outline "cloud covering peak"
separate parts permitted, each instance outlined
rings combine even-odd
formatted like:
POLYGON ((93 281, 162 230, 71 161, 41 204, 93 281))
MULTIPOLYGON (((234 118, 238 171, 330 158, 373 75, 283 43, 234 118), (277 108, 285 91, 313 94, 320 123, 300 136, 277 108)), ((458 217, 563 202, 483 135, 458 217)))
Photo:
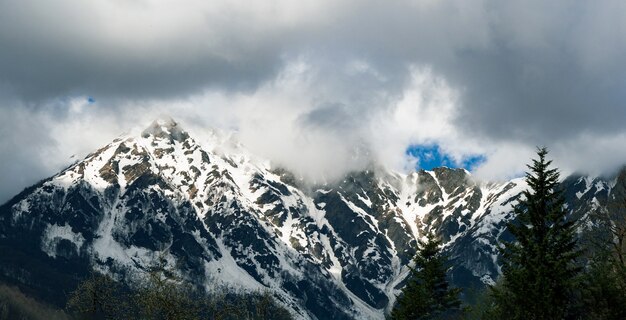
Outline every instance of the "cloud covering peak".
POLYGON ((21 188, 66 165, 71 154, 83 155, 129 128, 149 122, 159 114, 169 114, 191 127, 215 127, 237 131, 243 143, 258 153, 288 167, 312 176, 337 176, 348 170, 361 168, 373 160, 397 169, 410 168, 416 163, 405 151, 412 145, 434 145, 459 164, 474 156, 485 157, 474 173, 486 178, 503 178, 520 174, 537 145, 549 146, 558 166, 567 171, 608 172, 626 163, 626 130, 623 124, 626 114, 626 4, 622 1, 467 1, 463 0, 361 1, 182 1, 175 4, 152 0, 118 1, 0 1, 0 177, 0 199, 6 199, 21 188))

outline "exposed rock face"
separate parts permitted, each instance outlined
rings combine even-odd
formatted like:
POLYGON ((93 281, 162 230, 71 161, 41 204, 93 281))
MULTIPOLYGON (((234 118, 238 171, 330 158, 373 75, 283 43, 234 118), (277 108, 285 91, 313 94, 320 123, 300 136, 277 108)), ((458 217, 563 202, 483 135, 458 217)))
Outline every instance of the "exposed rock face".
MULTIPOLYGON (((453 262, 453 281, 458 285, 469 286, 493 282, 498 274, 498 241, 508 236, 505 224, 513 218, 512 208, 526 184, 520 179, 499 183, 478 183, 463 169, 440 168, 403 175, 380 169, 350 173, 339 183, 308 188, 292 174, 256 158, 240 146, 221 147, 229 142, 216 136, 211 141, 198 143, 172 119, 155 122, 140 135, 119 138, 56 175, 25 190, 0 208, 0 272, 3 278, 50 293, 49 299, 54 300, 53 288, 66 287, 92 267, 130 281, 138 277, 164 251, 172 267, 196 284, 209 288, 221 282, 247 289, 269 288, 277 292, 279 299, 299 317, 324 319, 383 318, 384 311, 391 307, 405 277, 419 237, 430 229, 440 235, 453 262)), ((575 216, 585 218, 589 210, 607 204, 613 185, 625 186, 626 174, 611 182, 599 178, 571 177, 564 181, 568 207, 575 216)))

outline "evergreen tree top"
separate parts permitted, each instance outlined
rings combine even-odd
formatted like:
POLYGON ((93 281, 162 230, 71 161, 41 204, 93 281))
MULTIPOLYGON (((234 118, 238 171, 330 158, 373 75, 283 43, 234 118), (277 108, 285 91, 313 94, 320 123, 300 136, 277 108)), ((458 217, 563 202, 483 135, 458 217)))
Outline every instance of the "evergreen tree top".
POLYGON ((508 224, 508 229, 515 238, 514 242, 505 242, 502 249, 503 259, 503 288, 495 290, 496 301, 500 308, 510 313, 508 317, 512 319, 564 319, 571 308, 570 303, 574 280, 580 270, 575 264, 575 259, 581 254, 577 247, 574 222, 568 221, 562 193, 559 189, 559 173, 557 168, 551 168, 552 161, 547 159, 548 149, 544 147, 537 149, 537 159, 533 160, 525 177, 529 187, 523 194, 515 208, 516 221, 508 224))
POLYGON ((414 260, 415 264, 415 268, 410 268, 410 274, 401 295, 397 297, 397 302, 391 314, 391 319, 439 319, 459 312, 460 302, 458 298, 460 290, 455 288, 450 287, 447 279, 448 263, 447 257, 441 251, 441 241, 432 233, 426 234, 426 241, 419 240, 417 253, 414 260))

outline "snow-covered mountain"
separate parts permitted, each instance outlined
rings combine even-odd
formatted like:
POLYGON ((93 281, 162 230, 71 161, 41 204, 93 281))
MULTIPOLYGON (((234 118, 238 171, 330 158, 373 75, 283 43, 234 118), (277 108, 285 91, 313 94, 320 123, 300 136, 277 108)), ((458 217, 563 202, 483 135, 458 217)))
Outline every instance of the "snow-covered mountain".
MULTIPOLYGON (((0 273, 2 278, 51 293, 93 268, 130 281, 137 278, 161 254, 165 254, 170 265, 191 281, 210 290, 224 284, 244 289, 269 289, 299 318, 338 319, 382 319, 398 294, 415 250, 416 241, 430 229, 440 235, 453 264, 452 279, 458 286, 471 287, 493 282, 499 273, 497 243, 507 236, 506 223, 513 218, 512 207, 526 186, 522 178, 502 183, 477 182, 463 169, 438 168, 404 175, 374 166, 368 170, 350 173, 339 183, 309 186, 289 172, 253 155, 234 140, 216 133, 205 141, 197 141, 172 120, 157 120, 140 134, 122 136, 59 173, 27 189, 0 207, 0 273)), ((584 218, 591 209, 605 205, 613 188, 624 185, 626 174, 613 179, 569 177, 563 183, 571 213, 584 218)))

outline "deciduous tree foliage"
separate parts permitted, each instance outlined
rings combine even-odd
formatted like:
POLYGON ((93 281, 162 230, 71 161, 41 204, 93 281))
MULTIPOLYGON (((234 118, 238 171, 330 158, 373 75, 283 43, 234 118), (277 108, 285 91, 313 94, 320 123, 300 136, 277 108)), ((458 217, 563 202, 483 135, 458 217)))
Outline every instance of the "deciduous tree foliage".
POLYGON ((122 287, 114 280, 108 276, 92 271, 88 278, 81 282, 75 290, 70 295, 67 304, 68 310, 75 314, 80 319, 124 319, 125 308, 127 307, 127 301, 123 298, 125 294, 122 287))
POLYGON ((292 319, 291 313, 282 307, 270 292, 238 292, 226 287, 216 286, 216 292, 208 292, 200 291, 180 277, 168 265, 163 253, 158 258, 147 271, 145 281, 134 289, 126 288, 107 276, 95 272, 81 283, 75 291, 71 293, 67 306, 68 311, 79 319, 139 319, 162 320, 190 320, 203 319, 226 320, 287 320, 292 319))

